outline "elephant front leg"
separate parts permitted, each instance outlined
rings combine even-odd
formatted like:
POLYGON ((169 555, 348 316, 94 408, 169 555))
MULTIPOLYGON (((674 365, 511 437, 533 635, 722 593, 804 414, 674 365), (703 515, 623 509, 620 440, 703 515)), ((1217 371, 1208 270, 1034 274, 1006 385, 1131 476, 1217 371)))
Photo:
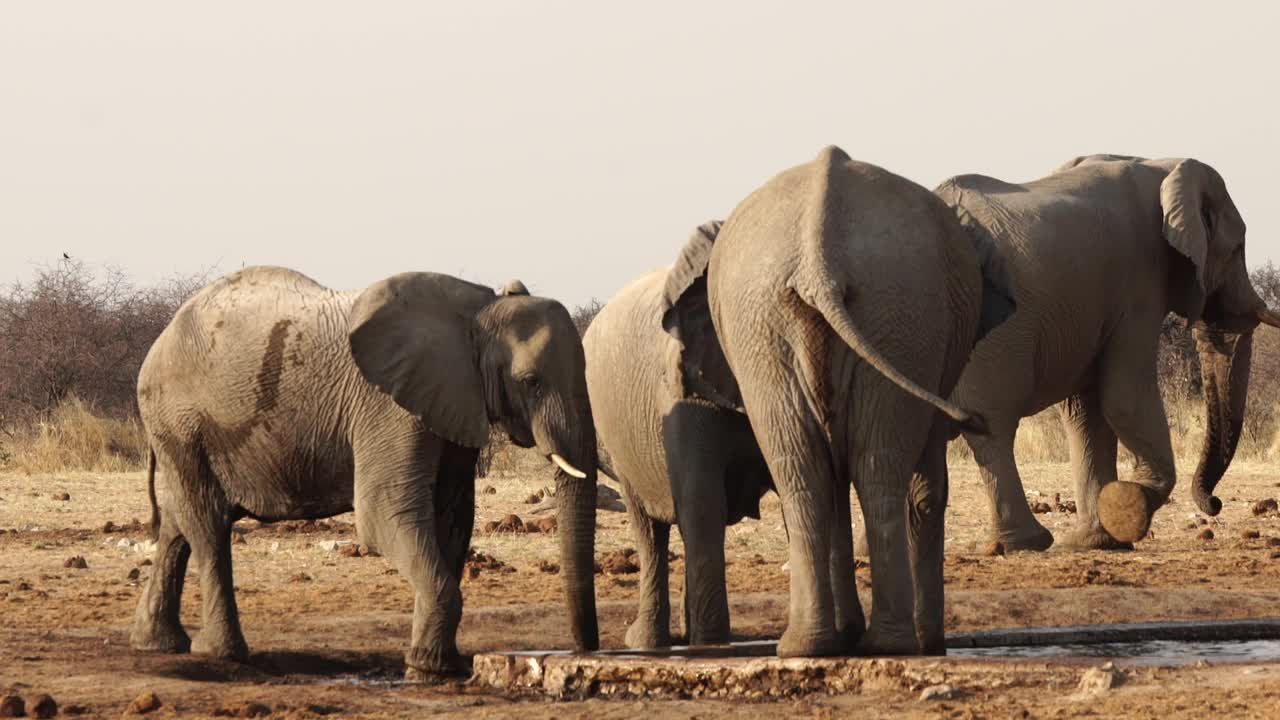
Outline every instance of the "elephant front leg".
POLYGON ((1059 411, 1067 436, 1077 504, 1075 527, 1057 542, 1060 547, 1070 550, 1132 550, 1133 544, 1119 542, 1103 527, 1098 517, 1098 497, 1103 487, 1117 480, 1117 437, 1105 421, 1097 391, 1069 398, 1060 405, 1059 411))
POLYGON ((180 616, 181 597, 191 548, 171 518, 165 517, 162 521, 157 539, 152 572, 136 610, 134 622, 130 635, 131 647, 143 651, 174 653, 189 652, 192 641, 181 625, 180 616))
POLYGON ((630 525, 639 556, 642 576, 639 586, 640 591, 636 618, 625 633, 626 646, 637 650, 671 646, 668 549, 670 525, 653 519, 647 515, 634 495, 628 483, 619 478, 626 497, 630 525))
POLYGON ((1099 524, 1119 542, 1135 542, 1146 537, 1153 514, 1166 500, 1175 485, 1175 467, 1167 421, 1154 371, 1152 367, 1150 373, 1138 376, 1125 373, 1104 374, 1101 399, 1102 410, 1107 422, 1118 438, 1137 458, 1130 479, 1104 485, 1099 492, 1097 510, 1099 524))

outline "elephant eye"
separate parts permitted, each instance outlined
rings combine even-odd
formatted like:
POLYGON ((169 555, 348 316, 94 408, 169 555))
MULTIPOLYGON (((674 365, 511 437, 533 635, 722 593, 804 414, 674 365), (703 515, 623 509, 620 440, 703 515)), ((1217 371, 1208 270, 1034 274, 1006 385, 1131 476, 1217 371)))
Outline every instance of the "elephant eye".
POLYGON ((527 388, 532 391, 536 391, 540 386, 540 381, 537 375, 531 373, 523 375, 518 378, 518 381, 527 388))

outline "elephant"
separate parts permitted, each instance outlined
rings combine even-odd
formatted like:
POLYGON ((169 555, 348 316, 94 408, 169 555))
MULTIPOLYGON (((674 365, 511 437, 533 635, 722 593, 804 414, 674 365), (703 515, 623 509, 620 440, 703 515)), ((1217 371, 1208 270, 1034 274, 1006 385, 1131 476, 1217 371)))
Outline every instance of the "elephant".
MULTIPOLYGON (((679 345, 661 325, 667 307, 665 291, 672 267, 648 272, 619 291, 599 312, 582 338, 587 360, 587 382, 599 446, 600 472, 614 478, 622 488, 629 514, 629 527, 640 558, 639 609, 626 634, 626 645, 636 649, 671 646, 667 548, 671 524, 678 524, 685 548, 684 623, 689 645, 719 644, 729 642, 729 606, 725 587, 724 529, 746 517, 759 518, 759 500, 773 485, 746 415, 707 400, 679 381, 679 345)), ((696 242, 712 242, 722 223, 715 221, 700 226, 693 234, 696 242)), ((699 318, 706 324, 698 331, 713 334, 703 294, 697 298, 699 318)))
POLYGON ((517 446, 535 447, 557 466, 558 521, 566 597, 575 643, 581 649, 598 649, 593 569, 597 454, 580 340, 567 310, 556 301, 532 296, 516 281, 501 292, 443 274, 412 272, 390 276, 359 291, 335 292, 291 269, 263 266, 243 269, 214 281, 183 304, 149 351, 139 373, 137 399, 150 450, 148 475, 155 567, 136 611, 130 642, 136 650, 203 653, 242 660, 248 657, 232 587, 231 525, 242 516, 265 521, 327 517, 353 510, 360 539, 382 550, 415 592, 411 644, 405 655, 407 679, 424 680, 461 669, 456 634, 462 611, 460 583, 474 522, 474 479, 477 454, 495 423, 517 446), (188 558, 194 554, 203 603, 201 630, 193 643, 180 623, 179 608, 188 558))
POLYGON ((1244 256, 1245 224, 1217 170, 1195 159, 1150 159, 1117 155, 1091 155, 1074 158, 1039 180, 1017 184, 975 174, 950 177, 935 189, 970 232, 978 236, 992 266, 1005 277, 1020 301, 1016 316, 979 342, 950 399, 981 414, 989 423, 989 435, 967 434, 989 500, 992 550, 1045 550, 1055 541, 1029 510, 1014 459, 1014 438, 1020 419, 1057 404, 1067 436, 1079 510, 1075 526, 1059 543, 1069 549, 1126 549, 1147 535, 1153 513, 1166 502, 1175 484, 1174 458, 1156 370, 1160 326, 1169 312, 1185 318, 1197 340, 1208 413, 1208 430, 1192 486, 1193 498, 1203 512, 1217 514, 1222 502, 1211 494, 1233 458, 1243 418, 1249 375, 1252 330, 1261 322, 1280 327, 1280 317, 1268 309, 1250 283, 1244 256), (1117 442, 1123 443, 1137 459, 1130 478, 1117 481, 1117 442))
POLYGON ((780 498, 787 536, 791 577, 787 626, 776 647, 780 657, 832 655, 856 651, 885 654, 944 654, 942 550, 948 487, 945 448, 955 426, 981 433, 984 419, 946 400, 978 336, 1015 311, 1014 299, 994 276, 987 283, 975 246, 945 204, 927 189, 879 167, 854 160, 831 145, 811 161, 781 172, 749 195, 730 213, 715 239, 695 234, 667 277, 664 325, 680 344, 677 381, 721 406, 745 413, 780 498), (855 587, 849 482, 858 494, 866 524, 874 579, 870 624, 866 624, 855 587))

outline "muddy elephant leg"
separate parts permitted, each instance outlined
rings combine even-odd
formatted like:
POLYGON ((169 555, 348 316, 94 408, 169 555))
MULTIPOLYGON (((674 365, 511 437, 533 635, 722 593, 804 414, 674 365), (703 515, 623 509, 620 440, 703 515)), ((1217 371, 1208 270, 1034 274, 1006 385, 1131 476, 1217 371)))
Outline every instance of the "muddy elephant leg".
POLYGON ((356 445, 354 509, 360 533, 373 538, 403 577, 413 586, 415 597, 410 646, 405 655, 407 680, 421 681, 462 671, 462 659, 456 646, 456 635, 461 616, 462 601, 459 576, 453 570, 462 543, 456 543, 449 558, 439 539, 453 536, 447 528, 440 532, 438 518, 448 513, 436 509, 438 473, 442 465, 443 440, 415 435, 408 437, 356 445))
POLYGON ((730 620, 726 586, 724 544, 728 510, 726 487, 729 460, 739 443, 755 441, 748 432, 736 437, 735 427, 725 422, 724 412, 700 403, 678 403, 663 421, 664 444, 678 524, 685 549, 685 572, 682 597, 684 629, 688 645, 726 644, 730 638, 730 620))
POLYGON ((632 536, 640 558, 641 576, 636 617, 624 636, 627 647, 637 649, 671 646, 670 624, 671 610, 670 606, 668 553, 670 525, 653 519, 647 515, 624 478, 617 478, 625 496, 632 536))
POLYGON ((835 483, 834 504, 834 517, 829 568, 835 608, 835 627, 845 653, 852 653, 865 633, 866 619, 857 593, 854 560, 853 531, 851 514, 850 483, 845 479, 836 478, 835 483))
POLYGON ((141 651, 181 653, 190 651, 192 641, 181 625, 180 616, 181 599, 190 551, 190 546, 177 528, 176 521, 162 512, 151 574, 136 610, 130 637, 131 647, 141 651))
POLYGON ((1118 438, 1137 458, 1129 479, 1107 484, 1099 490, 1097 509, 1100 524, 1119 542, 1136 542, 1146 536, 1153 513, 1164 503, 1175 484, 1175 467, 1168 425, 1154 367, 1155 348, 1124 348, 1125 339, 1121 339, 1119 347, 1109 348, 1101 370, 1101 408, 1106 421, 1118 438))
POLYGON ((979 468, 979 474, 988 497, 992 532, 987 550, 994 553, 997 543, 1007 551, 1022 550, 1038 551, 1048 549, 1054 542, 1052 534, 1037 520, 1027 504, 1025 492, 1015 461, 1014 450, 1016 423, 999 425, 992 420, 991 434, 986 437, 966 435, 966 439, 972 449, 979 468))
POLYGON ((945 536, 945 510, 948 502, 949 486, 946 452, 949 433, 944 421, 936 418, 919 465, 912 477, 907 500, 908 546, 914 590, 915 630, 920 652, 927 655, 946 655, 944 624, 945 606, 943 571, 945 536))
POLYGON ((1115 549, 1132 549, 1132 543, 1120 543, 1103 528, 1098 518, 1097 501, 1101 488, 1117 480, 1117 437, 1104 418, 1098 393, 1094 391, 1069 398, 1060 405, 1059 410, 1067 436, 1077 504, 1077 516, 1074 528, 1058 541, 1058 545, 1066 550, 1115 549))
POLYGON ((232 567, 231 527, 234 520, 224 500, 219 499, 205 515, 184 517, 184 532, 191 546, 200 582, 202 601, 202 628, 191 645, 194 652, 244 661, 248 659, 248 646, 242 633, 234 591, 232 567))
POLYGON ((835 628, 834 605, 829 567, 834 502, 831 451, 825 432, 809 409, 779 398, 798 399, 806 396, 798 378, 787 369, 772 369, 768 374, 773 383, 742 383, 742 393, 753 431, 779 494, 788 537, 789 565, 791 569, 788 626, 779 641, 777 653, 781 657, 834 655, 842 650, 835 628))
POLYGON ((446 443, 443 451, 435 489, 435 509, 436 531, 443 558, 450 573, 460 582, 464 572, 474 525, 475 511, 475 469, 479 451, 450 443, 446 443))

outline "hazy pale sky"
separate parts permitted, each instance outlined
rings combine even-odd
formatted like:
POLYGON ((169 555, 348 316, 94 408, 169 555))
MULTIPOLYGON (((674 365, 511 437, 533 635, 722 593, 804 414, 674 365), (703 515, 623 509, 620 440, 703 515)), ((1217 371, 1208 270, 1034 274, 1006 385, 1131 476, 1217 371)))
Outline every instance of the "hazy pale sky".
POLYGON ((1273 168, 1280 159, 1280 3, 1134 2, 550 2, 92 2, 15 1, 0 3, 0 283, 23 279, 67 252, 91 264, 115 264, 145 282, 205 268, 231 272, 243 263, 289 265, 333 287, 354 288, 405 269, 447 272, 495 285, 518 276, 535 291, 576 305, 593 296, 606 299, 639 273, 670 262, 696 224, 726 215, 746 194, 783 168, 807 161, 828 143, 931 187, 952 174, 978 171, 1011 180, 1032 180, 1074 155, 1103 152, 1200 158, 1220 170, 1247 222, 1249 265, 1280 259, 1280 223, 1272 211, 1273 168))

